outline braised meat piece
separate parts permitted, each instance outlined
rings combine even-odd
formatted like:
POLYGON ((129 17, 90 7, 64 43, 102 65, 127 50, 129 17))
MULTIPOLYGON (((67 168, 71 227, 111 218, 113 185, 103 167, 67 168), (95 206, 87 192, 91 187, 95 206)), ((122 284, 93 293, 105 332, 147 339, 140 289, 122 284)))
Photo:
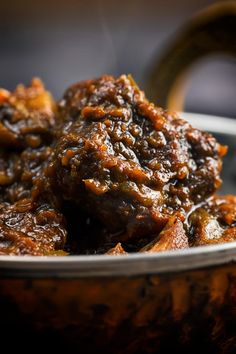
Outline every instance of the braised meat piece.
POLYGON ((214 196, 210 198, 207 202, 200 207, 195 210, 189 217, 190 229, 190 242, 191 246, 195 246, 213 244, 221 243, 226 242, 236 241, 236 196, 227 195, 229 196, 214 196))
POLYGON ((67 254, 63 250, 66 239, 65 221, 62 215, 51 208, 47 205, 38 206, 29 199, 24 199, 12 205, 4 204, 0 204, 0 255, 6 254, 15 255, 63 255, 67 254))
POLYGON ((14 150, 29 147, 35 148, 52 139, 53 133, 52 129, 55 125, 55 119, 56 105, 50 93, 45 90, 41 80, 36 78, 32 80, 30 87, 26 87, 22 85, 18 85, 15 91, 11 93, 0 88, 0 127, 1 147, 5 146, 14 150))
POLYGON ((127 251, 126 253, 121 244, 122 243, 117 243, 113 248, 109 249, 106 253, 108 255, 116 255, 127 254, 127 251))
POLYGON ((49 204, 47 185, 44 170, 53 151, 50 145, 54 139, 56 120, 56 105, 50 93, 45 90, 42 82, 38 79, 33 79, 31 84, 28 88, 20 84, 13 93, 0 89, 0 216, 0 254, 26 254, 33 255, 66 254, 63 250, 66 239, 65 221, 63 216, 49 204))
POLYGON ((48 173, 51 177, 54 190, 59 191, 64 201, 69 201, 97 217, 116 237, 121 232, 123 241, 146 235, 158 235, 173 214, 182 222, 192 206, 201 202, 214 193, 220 185, 221 158, 227 150, 217 143, 212 135, 193 128, 190 124, 179 118, 177 114, 167 112, 148 101, 130 76, 123 75, 116 79, 110 76, 105 76, 95 80, 81 82, 69 88, 59 104, 60 116, 65 123, 61 131, 61 136, 55 143, 55 158, 48 168, 48 173))
POLYGON ((8 202, 12 203, 23 198, 29 198, 31 195, 32 184, 39 185, 37 178, 43 178, 44 162, 48 160, 53 151, 50 147, 50 145, 54 138, 56 121, 56 105, 50 93, 45 90, 42 82, 38 79, 33 79, 29 88, 22 85, 18 85, 15 91, 11 93, 2 89, 0 91, 0 202, 8 202))
POLYGON ((50 146, 44 146, 37 149, 27 148, 21 152, 6 152, 4 151, 0 152, 0 202, 6 202, 13 203, 24 198, 28 198, 32 196, 32 188, 35 197, 39 195, 44 189, 40 188, 43 179, 45 182, 44 190, 46 187, 46 182, 44 172, 44 168, 53 152, 50 146))
POLYGON ((188 238, 182 222, 177 218, 173 216, 172 216, 164 228, 156 238, 148 244, 143 247, 140 251, 141 252, 150 252, 150 253, 170 250, 185 249, 189 247, 188 238))

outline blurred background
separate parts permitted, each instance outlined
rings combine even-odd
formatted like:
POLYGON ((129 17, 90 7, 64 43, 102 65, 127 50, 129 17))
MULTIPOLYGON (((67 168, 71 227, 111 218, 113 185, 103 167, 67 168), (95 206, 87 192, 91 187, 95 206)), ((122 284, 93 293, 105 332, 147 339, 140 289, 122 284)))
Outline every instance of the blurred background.
MULTIPOLYGON (((192 17, 195 13, 216 2, 208 0, 86 0, 44 0, 38 1, 16 0, 0 1, 1 20, 0 27, 0 86, 12 90, 18 82, 27 84, 33 76, 40 76, 57 99, 61 97, 65 88, 76 81, 97 77, 105 73, 117 75, 124 73, 131 73, 140 86, 145 89, 147 79, 155 63, 162 55, 175 36, 192 17)), ((217 55, 199 62, 194 68, 189 78, 185 110, 189 111, 226 116, 236 118, 236 59, 217 55)))

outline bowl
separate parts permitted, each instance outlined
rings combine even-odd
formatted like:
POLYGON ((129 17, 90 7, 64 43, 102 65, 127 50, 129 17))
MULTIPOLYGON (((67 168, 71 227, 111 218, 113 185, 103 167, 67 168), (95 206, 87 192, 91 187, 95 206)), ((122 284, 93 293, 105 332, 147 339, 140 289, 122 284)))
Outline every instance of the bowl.
MULTIPOLYGON (((78 353, 169 353, 173 350, 183 353, 198 353, 202 351, 209 353, 234 353, 236 346, 236 242, 198 247, 186 250, 172 251, 153 254, 135 254, 116 256, 103 255, 56 257, 0 256, 0 295, 1 305, 0 328, 2 339, 10 349, 23 349, 24 352, 57 350, 78 353)), ((223 162, 223 186, 219 193, 236 193, 236 120, 197 114, 182 113, 181 115, 195 126, 213 133, 220 142, 229 146, 229 152, 223 162)))

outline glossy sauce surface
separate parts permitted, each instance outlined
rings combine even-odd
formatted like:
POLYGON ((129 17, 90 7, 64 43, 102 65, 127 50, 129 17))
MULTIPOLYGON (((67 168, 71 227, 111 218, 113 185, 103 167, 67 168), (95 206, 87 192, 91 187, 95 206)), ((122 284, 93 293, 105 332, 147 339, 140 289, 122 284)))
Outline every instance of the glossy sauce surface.
POLYGON ((154 252, 183 248, 209 243, 202 230, 204 224, 205 230, 213 230, 220 217, 229 213, 232 217, 224 216, 229 221, 223 226, 231 236, 226 236, 218 230, 212 233, 212 243, 235 239, 234 225, 235 219, 235 197, 226 197, 219 208, 217 197, 212 197, 221 185, 220 175, 222 164, 221 158, 227 151, 226 147, 220 145, 212 135, 194 128, 176 114, 168 112, 150 103, 131 77, 123 75, 117 78, 106 76, 97 79, 80 82, 67 89, 62 99, 57 104, 53 100, 51 94, 45 90, 40 80, 34 79, 30 87, 18 86, 15 92, 0 91, 0 134, 1 142, 0 165, 0 199, 2 203, 0 219, 2 226, 0 226, 0 254, 46 254, 60 250, 66 254, 83 253, 100 253, 117 254, 135 251, 154 252), (29 240, 29 246, 20 247, 18 240, 29 240), (22 219, 25 226, 19 234, 22 219), (30 242, 36 243, 34 252, 30 242), (13 225, 5 229, 6 222, 13 225), (18 206, 27 205, 24 209, 18 206))

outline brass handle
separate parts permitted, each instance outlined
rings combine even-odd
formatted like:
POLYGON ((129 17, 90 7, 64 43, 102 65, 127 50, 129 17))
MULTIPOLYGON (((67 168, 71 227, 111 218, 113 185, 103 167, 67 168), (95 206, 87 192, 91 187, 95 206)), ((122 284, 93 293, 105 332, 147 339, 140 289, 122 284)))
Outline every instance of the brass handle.
POLYGON ((211 54, 225 54, 236 57, 236 1, 229 1, 216 4, 205 9, 192 19, 184 28, 158 62, 154 66, 147 84, 148 97, 159 105, 175 111, 182 111, 184 107, 185 91, 185 86, 184 84, 192 66, 198 60, 211 54))

